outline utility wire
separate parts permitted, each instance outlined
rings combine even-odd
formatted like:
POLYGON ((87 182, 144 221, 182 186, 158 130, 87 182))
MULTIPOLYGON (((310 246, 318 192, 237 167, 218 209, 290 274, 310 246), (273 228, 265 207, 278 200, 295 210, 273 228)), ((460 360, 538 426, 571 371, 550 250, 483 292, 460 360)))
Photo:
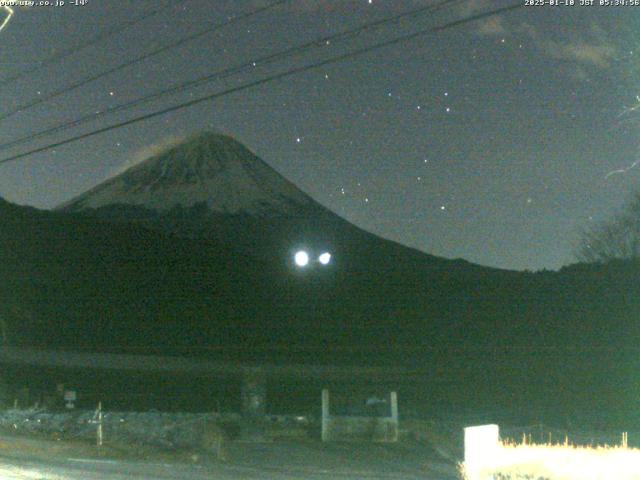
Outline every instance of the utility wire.
POLYGON ((201 103, 267 83, 311 70, 320 67, 340 62, 379 49, 411 40, 427 34, 440 32, 463 24, 515 10, 524 6, 522 1, 508 6, 474 15, 439 26, 426 29, 402 36, 330 58, 323 61, 295 68, 216 93, 211 94, 121 122, 41 147, 19 154, 8 157, 0 160, 0 164, 11 162, 25 157, 107 132, 193 106, 201 103))
POLYGON ((277 0, 271 4, 233 18, 223 23, 213 26, 179 39, 176 41, 116 66, 96 74, 87 77, 67 86, 14 108, 14 109, 0 115, 0 122, 16 114, 38 105, 56 98, 97 80, 170 50, 178 47, 203 36, 214 32, 222 28, 237 22, 251 17, 289 1, 290 0, 277 0))
POLYGON ((286 57, 294 55, 316 47, 322 47, 335 41, 341 41, 355 36, 367 30, 377 28, 402 19, 416 16, 429 12, 431 13, 466 0, 444 0, 439 3, 416 9, 356 27, 352 29, 327 36, 276 53, 261 57, 240 65, 222 70, 182 83, 178 83, 160 91, 104 110, 95 112, 76 119, 13 140, 0 145, 0 151, 25 143, 41 137, 69 129, 106 115, 129 109, 169 95, 177 93, 240 73, 245 70, 264 65, 286 57))
POLYGON ((61 51, 39 62, 36 66, 0 80, 0 87, 4 86, 19 79, 32 74, 39 70, 49 66, 90 47, 137 24, 142 22, 147 19, 158 14, 166 8, 162 7, 151 11, 141 16, 116 25, 111 28, 104 31, 67 49, 61 51))

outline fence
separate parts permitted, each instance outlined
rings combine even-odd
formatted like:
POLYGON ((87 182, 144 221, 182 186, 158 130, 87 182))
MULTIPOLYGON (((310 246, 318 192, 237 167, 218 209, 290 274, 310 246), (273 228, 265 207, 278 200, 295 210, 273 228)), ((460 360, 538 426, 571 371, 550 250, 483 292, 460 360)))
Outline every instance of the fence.
POLYGON ((390 416, 381 417, 373 416, 333 415, 330 412, 330 397, 329 390, 323 388, 322 393, 322 418, 321 433, 322 441, 333 441, 366 440, 378 442, 395 442, 398 438, 398 413, 397 392, 390 392, 390 402, 391 412, 390 416))

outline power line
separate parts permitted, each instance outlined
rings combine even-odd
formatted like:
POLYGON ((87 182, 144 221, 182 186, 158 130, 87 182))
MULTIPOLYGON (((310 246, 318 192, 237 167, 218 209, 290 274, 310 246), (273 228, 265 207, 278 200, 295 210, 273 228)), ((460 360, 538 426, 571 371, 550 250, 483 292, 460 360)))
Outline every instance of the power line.
POLYGON ((346 60, 378 49, 408 41, 427 34, 440 32, 463 24, 515 10, 524 6, 522 1, 508 6, 474 15, 439 26, 422 30, 350 52, 319 62, 295 68, 248 83, 219 92, 211 94, 128 120, 79 135, 0 160, 0 164, 6 163, 38 153, 104 133, 113 130, 190 107, 201 103, 267 83, 311 70, 320 67, 346 60))
POLYGON ((39 62, 34 68, 28 69, 0 80, 0 87, 8 84, 21 78, 34 73, 39 70, 49 66, 90 47, 97 44, 107 38, 117 34, 163 11, 167 7, 163 7, 151 11, 137 18, 121 23, 94 36, 57 53, 39 62))
POLYGON ((429 12, 434 12, 448 6, 460 3, 466 0, 444 0, 437 4, 419 8, 390 17, 356 27, 352 29, 313 40, 299 46, 293 47, 280 52, 274 53, 234 67, 225 69, 182 83, 175 84, 158 92, 100 111, 30 134, 0 145, 0 151, 11 147, 28 142, 37 138, 71 128, 106 115, 132 108, 157 99, 236 74, 259 65, 261 66, 282 58, 300 53, 311 48, 327 45, 331 42, 343 40, 357 35, 366 30, 376 28, 406 18, 412 17, 429 12))
POLYGON ((208 34, 212 33, 222 28, 237 22, 251 17, 289 1, 290 0, 278 0, 268 5, 231 19, 226 22, 207 28, 193 34, 181 38, 176 41, 145 54, 94 75, 89 76, 72 84, 57 90, 49 94, 26 103, 19 106, 10 111, 0 115, 0 122, 16 114, 38 105, 56 98, 97 80, 170 50, 208 34))

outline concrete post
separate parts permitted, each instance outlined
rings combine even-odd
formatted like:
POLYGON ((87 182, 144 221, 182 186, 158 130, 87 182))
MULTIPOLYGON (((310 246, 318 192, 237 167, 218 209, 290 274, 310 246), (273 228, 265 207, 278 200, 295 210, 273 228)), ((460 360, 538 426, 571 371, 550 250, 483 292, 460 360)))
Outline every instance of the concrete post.
POLYGON ((263 418, 266 413, 266 374, 259 368, 249 368, 244 371, 242 382, 241 392, 242 402, 242 416, 251 419, 263 418))
POLYGON ((389 440, 395 442, 398 440, 399 423, 398 404, 397 392, 393 391, 390 394, 391 419, 393 426, 393 437, 389 440))
POLYGON ((266 412, 266 400, 267 380, 266 375, 262 369, 258 368, 246 368, 243 373, 241 389, 241 408, 242 420, 241 435, 245 441, 264 441, 264 419, 266 412))
POLYGON ((321 438, 323 442, 329 441, 329 432, 330 410, 330 404, 329 389, 322 389, 322 409, 321 438))
POLYGON ((393 421, 397 424, 399 419, 398 410, 398 405, 397 392, 393 391, 390 394, 391 418, 392 416, 393 421))
POLYGON ((103 421, 102 402, 99 402, 97 412, 97 437, 96 442, 98 447, 102 447, 103 445, 103 421))

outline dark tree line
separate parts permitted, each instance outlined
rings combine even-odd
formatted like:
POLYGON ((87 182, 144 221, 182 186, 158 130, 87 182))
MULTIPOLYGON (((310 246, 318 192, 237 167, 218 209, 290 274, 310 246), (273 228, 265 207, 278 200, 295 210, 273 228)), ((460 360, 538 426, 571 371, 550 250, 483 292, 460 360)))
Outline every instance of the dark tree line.
POLYGON ((583 230, 580 241, 577 248, 576 255, 579 261, 591 263, 605 263, 615 260, 625 260, 640 259, 640 193, 637 193, 624 207, 621 212, 610 219, 596 224, 583 230))

